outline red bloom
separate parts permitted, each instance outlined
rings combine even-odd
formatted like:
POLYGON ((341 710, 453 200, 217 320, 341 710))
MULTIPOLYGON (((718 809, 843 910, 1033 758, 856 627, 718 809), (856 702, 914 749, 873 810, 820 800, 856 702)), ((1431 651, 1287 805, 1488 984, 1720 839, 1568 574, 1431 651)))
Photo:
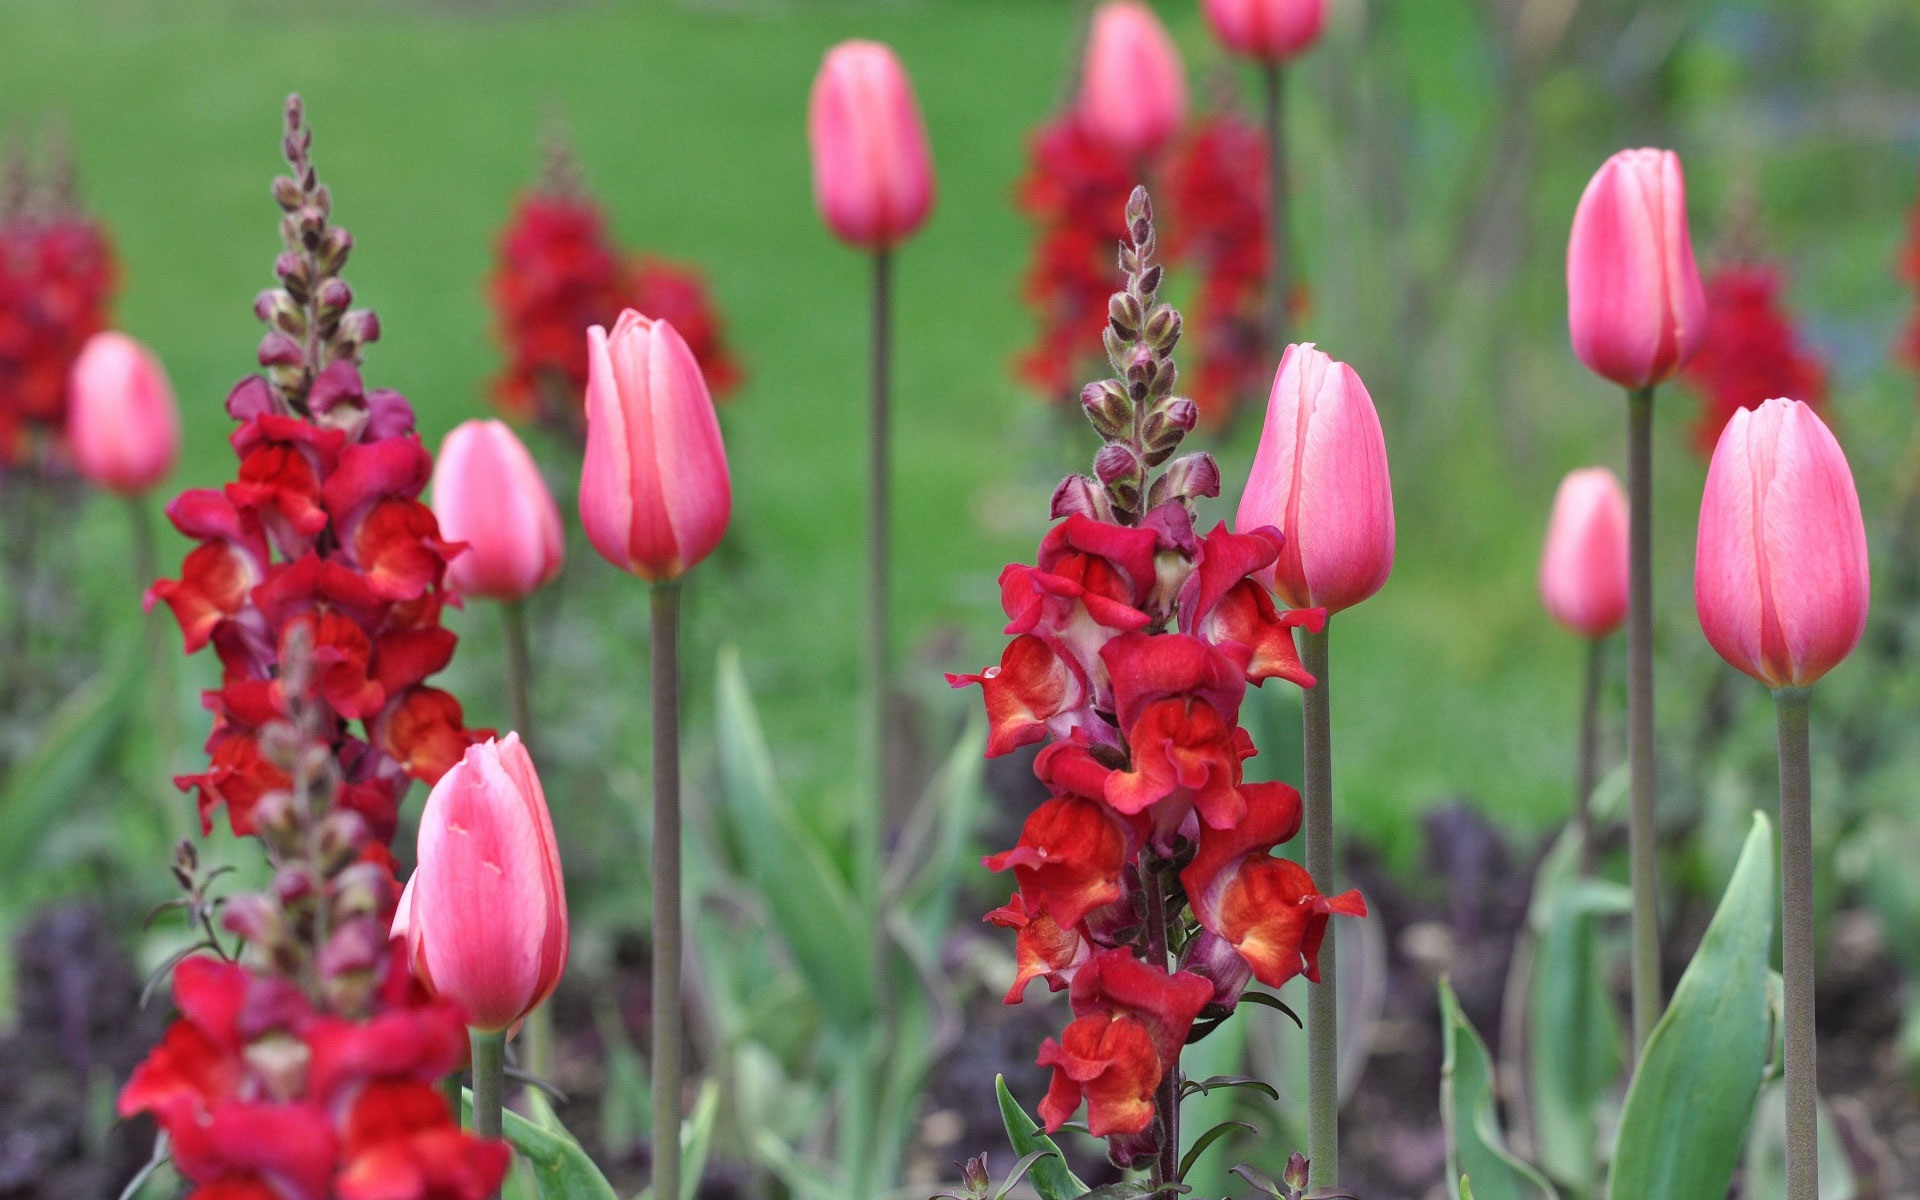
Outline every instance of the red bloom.
POLYGON ((947 680, 955 689, 977 683, 982 687, 989 724, 988 756, 998 756, 1045 738, 1050 731, 1064 732, 1091 721, 1090 698, 1078 665, 1057 652, 1050 640, 1030 634, 1015 638, 1003 652, 1001 663, 977 674, 947 674, 947 680))
POLYGON ((1013 870, 1028 914, 1044 913, 1064 928, 1078 925, 1090 911, 1122 898, 1121 873, 1136 853, 1142 837, 1138 822, 1128 822, 1101 801, 1063 794, 1044 802, 1029 815, 1015 849, 986 857, 982 863, 991 871, 1013 870))
POLYGON ((1179 625, 1181 632, 1192 634, 1237 657, 1246 658, 1246 680, 1256 685, 1276 676, 1306 688, 1316 683, 1299 658, 1291 630, 1298 626, 1318 633, 1325 625, 1324 609, 1277 611, 1269 590, 1252 577, 1277 560, 1283 539, 1278 530, 1270 528, 1234 535, 1222 522, 1205 538, 1199 565, 1182 590, 1179 625))
POLYGON ((1736 411, 1755 408, 1769 398, 1784 397, 1799 400, 1820 411, 1828 397, 1826 365, 1804 345, 1790 313, 1782 305, 1783 276, 1780 268, 1764 263, 1735 263, 1717 269, 1706 279, 1707 321, 1701 346, 1687 365, 1681 378, 1701 397, 1702 408, 1693 428, 1694 449, 1704 457, 1711 454, 1725 425, 1736 411))
POLYGON ((1158 537, 1153 531, 1103 522, 1075 513, 1051 528, 1040 544, 1036 567, 1010 563, 1000 575, 1003 608, 1010 620, 1004 631, 1010 634, 1037 634, 1053 639, 1072 657, 1093 685, 1096 704, 1108 694, 1106 669, 1099 650, 1115 633, 1141 630, 1153 620, 1147 611, 1156 581, 1155 558, 1158 537))
POLYGON ((1063 927, 1047 912, 1029 912, 1020 893, 1016 892, 1010 898, 1008 904, 987 914, 985 920, 998 926, 1017 930, 1015 948, 1016 976, 1003 1002, 1010 1005, 1020 1002, 1029 983, 1036 977, 1044 978, 1053 992, 1068 986, 1077 970, 1092 954, 1091 944, 1076 927, 1063 927))
MULTIPOLYGON (((1901 280, 1916 293, 1916 299, 1920 301, 1920 204, 1916 204, 1909 216, 1908 236, 1899 256, 1897 272, 1901 280)), ((1920 371, 1920 306, 1900 331, 1895 347, 1895 358, 1911 369, 1920 371)))
POLYGON ((1194 1019, 1214 993, 1211 982, 1185 971, 1174 975, 1138 960, 1127 950, 1114 949, 1094 956, 1077 970, 1069 993, 1075 1017, 1058 1042, 1048 1039, 1041 1048, 1037 1064, 1054 1068, 1052 1083, 1038 1110, 1049 1132, 1056 1132, 1086 1101, 1090 1133, 1100 1137, 1141 1133, 1153 1121, 1155 1088, 1176 1060, 1194 1019))
POLYGON ((0 463, 18 464, 32 456, 34 439, 60 440, 65 432, 69 370, 87 339, 109 325, 109 300, 118 278, 114 257, 103 226, 59 203, 61 210, 48 216, 38 212, 0 213, 0 463))
POLYGON ((1225 654, 1192 636, 1128 634, 1110 640, 1103 653, 1113 679, 1116 720, 1133 756, 1130 769, 1113 773, 1106 783, 1106 800, 1122 813, 1138 813, 1164 801, 1173 801, 1154 821, 1163 833, 1177 826, 1189 804, 1197 810, 1204 825, 1227 829, 1240 820, 1246 808, 1239 795, 1240 763, 1255 752, 1249 737, 1236 723, 1245 684, 1243 671, 1225 654))

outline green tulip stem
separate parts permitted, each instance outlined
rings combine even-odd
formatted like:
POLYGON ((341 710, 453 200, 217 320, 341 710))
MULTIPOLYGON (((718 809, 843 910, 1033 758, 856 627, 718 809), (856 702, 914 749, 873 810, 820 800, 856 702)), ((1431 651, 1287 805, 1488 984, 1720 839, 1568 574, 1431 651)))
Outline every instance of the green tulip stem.
POLYGON ((1779 774, 1785 1040, 1786 1200, 1818 1200, 1816 1103, 1817 1099, 1814 993, 1815 959, 1808 689, 1783 688, 1776 691, 1779 774))
POLYGON ((680 1130, 681 1119, 682 1053, 681 1024, 682 964, 680 755, 678 638, 680 586, 676 579, 655 583, 651 590, 651 685, 652 689, 654 825, 653 831, 652 1060, 652 1195, 659 1200, 676 1200, 681 1194, 680 1130))
MULTIPOLYGON (((501 603, 510 727, 531 750, 533 724, 530 703, 532 670, 524 601, 512 600, 501 603)), ((550 1004, 543 1004, 527 1016, 522 1032, 525 1070, 536 1079, 550 1081, 553 1069, 554 1028, 550 1004)))
MULTIPOLYGON (((154 717, 154 732, 165 775, 171 775, 178 738, 177 710, 174 701, 174 671, 168 645, 169 612, 165 606, 157 605, 143 617, 148 685, 154 717)), ((135 580, 140 593, 144 594, 157 578, 157 559, 150 502, 144 494, 127 497, 135 580)), ((176 839, 189 833, 185 808, 178 804, 175 790, 169 786, 159 800, 163 821, 176 839)))
MULTIPOLYGON (((1330 621, 1322 633, 1302 632, 1302 661, 1317 682, 1303 696, 1303 788, 1306 868, 1321 895, 1334 894, 1335 861, 1333 827, 1330 677, 1329 672, 1330 621)), ((1309 1186, 1316 1191, 1335 1188, 1338 1171, 1338 1013, 1335 939, 1330 928, 1318 954, 1320 982, 1307 988, 1309 1186)))
POLYGON ((856 877, 876 913, 887 808, 886 788, 888 751, 887 724, 889 653, 890 532, 889 527, 892 262, 890 252, 882 249, 873 255, 869 444, 868 457, 867 569, 863 665, 864 751, 870 808, 863 818, 855 821, 856 877))
POLYGON ((503 1127, 504 1055, 506 1032, 469 1029, 473 1077, 472 1098, 472 1128, 476 1136, 487 1139, 500 1139, 503 1127))
POLYGON ((1629 607, 1628 742, 1631 782, 1629 841, 1632 924, 1631 980, 1634 1048, 1636 1060, 1659 1018, 1663 1007, 1658 906, 1658 853, 1654 727, 1652 567, 1652 421, 1654 390, 1650 386, 1629 393, 1630 600, 1629 607))
POLYGON ((1596 784, 1598 755, 1598 707, 1604 672, 1604 653, 1605 637, 1596 637, 1588 641, 1581 697, 1574 820, 1579 842, 1579 869, 1584 878, 1594 873, 1596 856, 1595 833, 1592 811, 1592 795, 1596 784))

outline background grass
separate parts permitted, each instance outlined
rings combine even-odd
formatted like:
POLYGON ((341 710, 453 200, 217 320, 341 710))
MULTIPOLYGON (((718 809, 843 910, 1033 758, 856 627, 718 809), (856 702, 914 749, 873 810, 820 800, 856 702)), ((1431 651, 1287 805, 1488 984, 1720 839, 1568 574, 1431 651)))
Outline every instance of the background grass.
MULTIPOLYGON (((899 263, 897 602, 904 680, 946 725, 978 701, 946 692, 936 669, 974 669, 998 652, 997 569, 1033 552, 1053 482, 1092 451, 1091 433, 1048 415, 1007 369, 1030 327, 1017 295, 1029 237, 1010 205, 1027 133, 1055 103, 1074 19, 1072 5, 1048 0, 924 0, 914 3, 263 4, 245 0, 0 0, 0 127, 63 121, 72 133, 89 203, 110 222, 125 268, 119 320, 167 361, 185 412, 187 447, 176 483, 210 486, 229 473, 223 394, 252 361, 251 295, 271 281, 278 105, 290 89, 305 94, 320 168, 357 243, 349 277, 386 332, 367 360, 369 381, 407 393, 430 440, 486 408, 485 379, 497 367, 482 291, 495 230, 536 169, 543 121, 560 112, 623 240, 705 266, 752 378, 724 415, 736 482, 736 525, 723 567, 699 575, 688 673, 703 696, 708 653, 723 639, 741 644, 786 776, 830 819, 851 776, 865 341, 864 262, 831 241, 812 214, 803 131, 805 92, 823 49, 856 33, 893 42, 915 77, 938 163, 940 207, 899 263)), ((1905 302, 1891 268, 1920 146, 1912 64, 1920 55, 1920 16, 1897 0, 1588 5, 1574 19, 1609 31, 1606 46, 1579 44, 1527 86, 1517 146, 1496 138, 1514 103, 1513 62, 1495 51, 1518 3, 1348 0, 1325 47, 1295 73, 1296 236, 1316 304, 1306 332, 1369 379, 1387 427, 1400 516, 1400 555, 1387 590, 1337 622, 1334 651, 1341 800, 1353 829, 1405 858, 1423 808, 1460 797, 1521 828, 1545 827, 1565 812, 1579 648, 1540 614, 1531 582, 1546 506, 1561 472, 1591 460, 1623 467, 1622 404, 1567 352, 1560 276, 1566 223, 1586 175, 1618 145, 1649 141, 1682 149, 1703 252, 1736 208, 1750 208, 1795 275, 1792 297, 1835 366, 1835 407, 1875 522, 1911 422, 1910 383, 1887 366, 1886 346, 1905 302), (1519 202, 1491 210, 1484 180, 1511 162, 1525 164, 1519 202)), ((545 599, 543 700, 557 754, 604 763, 611 786, 637 788, 644 757, 643 596, 576 542, 563 597, 545 599), (594 613, 592 636, 569 632, 556 611, 594 613)), ((1663 725, 1684 730, 1698 688, 1714 671, 1689 612, 1691 529, 1702 469, 1680 450, 1690 400, 1664 400, 1660 472, 1663 725)), ((469 640, 448 678, 480 721, 504 721, 491 612, 452 617, 469 640)), ((130 619, 119 514, 88 511, 74 548, 108 607, 130 619)), ((1249 459, 1258 412, 1215 448, 1229 488, 1207 519, 1228 517, 1249 459)), ((1218 60, 1187 1, 1159 5, 1199 75, 1218 60)))

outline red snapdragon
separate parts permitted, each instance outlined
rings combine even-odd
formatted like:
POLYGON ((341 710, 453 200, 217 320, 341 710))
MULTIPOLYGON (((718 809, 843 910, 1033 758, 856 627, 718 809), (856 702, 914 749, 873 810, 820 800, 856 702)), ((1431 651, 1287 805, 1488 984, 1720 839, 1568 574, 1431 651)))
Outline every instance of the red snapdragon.
POLYGON ((1783 303, 1784 274, 1778 266, 1761 262, 1735 262, 1716 269, 1705 281, 1707 320, 1701 345, 1683 371, 1682 378, 1700 397, 1701 409, 1692 429, 1695 452, 1710 457, 1726 424, 1736 411, 1753 409, 1774 396, 1799 400, 1818 412, 1824 409, 1827 396, 1827 365, 1805 344, 1792 316, 1783 303))

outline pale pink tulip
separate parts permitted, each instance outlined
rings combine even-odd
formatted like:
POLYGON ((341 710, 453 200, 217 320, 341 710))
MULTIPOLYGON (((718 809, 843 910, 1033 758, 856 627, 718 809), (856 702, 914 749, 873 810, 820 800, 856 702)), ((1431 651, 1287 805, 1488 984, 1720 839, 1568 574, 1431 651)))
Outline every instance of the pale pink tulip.
POLYGON ((1705 331, 1706 304, 1687 225, 1685 189, 1680 160, 1671 150, 1639 149, 1616 152, 1596 173, 1583 193, 1574 217, 1567 259, 1569 329, 1574 352, 1589 369, 1626 389, 1655 386, 1674 375, 1696 352, 1705 331))
POLYGON ((844 242, 871 251, 887 250, 917 231, 933 208, 935 189, 930 150, 911 83, 890 47, 875 41, 849 40, 830 49, 813 82, 808 117, 816 205, 826 225, 844 242))
POLYGON ((1624 622, 1628 605, 1628 503, 1615 474, 1602 466, 1569 472, 1558 487, 1548 528, 1539 571, 1539 586, 1543 602, 1551 617, 1571 631, 1591 639, 1607 636, 1624 622))
POLYGON ((1327 6, 1326 0, 1203 0, 1202 11, 1216 38, 1233 53, 1267 64, 1280 64, 1303 53, 1318 40, 1324 26, 1327 6))
POLYGON ((677 578, 712 552, 727 529, 731 508, 730 478, 720 429, 707 386, 690 348, 670 323, 626 310, 610 333, 597 325, 588 331, 590 361, 586 403, 588 434, 580 488, 580 514, 590 542, 609 562, 652 582, 677 578))
POLYGON ((1370 396, 1356 372, 1308 344, 1289 345, 1275 376, 1259 444, 1234 525, 1241 533, 1269 525, 1283 532, 1285 543, 1273 571, 1272 587, 1290 608, 1322 607, 1333 613, 1363 601, 1379 590, 1391 571, 1396 540, 1390 477, 1382 430, 1370 396))
POLYGON ((1109 0, 1095 12, 1085 52, 1077 109, 1081 125, 1094 136, 1129 157, 1151 155, 1167 143, 1186 120, 1187 92, 1184 69, 1177 49, 1153 10, 1138 0, 1109 0))
POLYGON ((454 428, 443 442, 433 473, 433 506, 443 539, 467 545, 448 565, 447 582, 457 594, 506 601, 519 601, 552 580, 562 563, 564 539, 559 511, 529 452, 507 425, 497 420, 470 420, 454 428))
POLYGON ((559 981, 569 952, 568 917, 560 859, 544 794, 530 759, 515 733, 471 747, 431 790, 420 821, 417 867, 402 894, 392 936, 404 938, 415 975, 434 993, 460 1003, 471 1027, 489 1032, 509 1029, 546 1000, 559 981))
POLYGON ((1773 688, 1809 686, 1842 661, 1862 637, 1869 606, 1870 578, 1867 546, 1858 498, 1847 460, 1832 433, 1811 409, 1798 401, 1772 398, 1756 409, 1736 412, 1723 431, 1710 464, 1700 513, 1695 572, 1695 602, 1705 637, 1728 663, 1773 688))
POLYGON ((70 370, 67 437, 78 473, 94 485, 124 495, 137 495, 150 489, 167 475, 178 457, 180 430, 173 392, 161 363, 144 345, 120 332, 107 331, 94 334, 85 344, 70 370))

